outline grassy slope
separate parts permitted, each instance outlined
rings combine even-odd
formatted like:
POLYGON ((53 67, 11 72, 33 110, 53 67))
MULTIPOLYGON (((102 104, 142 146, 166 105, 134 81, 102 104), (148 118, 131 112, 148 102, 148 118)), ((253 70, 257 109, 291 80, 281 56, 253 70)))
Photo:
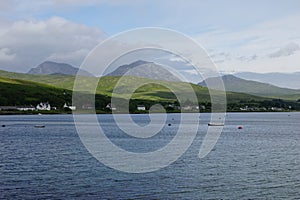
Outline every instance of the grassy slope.
POLYGON ((35 75, 19 73, 9 72, 1 70, 0 71, 0 77, 4 77, 14 79, 26 80, 28 81, 37 82, 39 83, 51 85, 59 88, 63 88, 71 90, 73 87, 74 78, 73 76, 69 76, 51 75, 35 75))
POLYGON ((52 106, 56 106, 61 107, 66 100, 70 100, 71 95, 71 91, 63 89, 53 87, 48 85, 27 81, 0 77, 0 105, 34 105, 34 106, 38 103, 42 101, 47 101, 52 102, 52 106))
MULTIPOLYGON (((133 94, 132 98, 137 99, 149 100, 158 101, 176 101, 175 97, 168 88, 161 86, 166 85, 176 89, 179 92, 186 96, 190 95, 186 91, 188 86, 191 85, 198 97, 200 102, 209 102, 210 98, 208 90, 206 87, 202 87, 194 84, 163 81, 157 80, 154 82, 158 84, 149 84, 144 86, 140 88, 133 94)), ((9 81, 16 81, 25 85, 28 86, 26 80, 32 81, 30 83, 34 85, 33 81, 38 83, 36 85, 48 87, 52 89, 63 90, 61 89, 72 90, 73 88, 74 77, 70 76, 37 75, 8 72, 0 70, 0 77, 6 77, 13 78, 9 81)), ((100 80, 99 85, 97 89, 97 94, 103 94, 101 95, 111 96, 114 88, 120 77, 102 77, 100 80)), ((227 101, 230 103, 238 102, 241 100, 263 100, 267 98, 264 98, 255 96, 241 93, 227 92, 227 101)), ((124 87, 130 88, 134 87, 138 83, 143 83, 150 80, 150 79, 141 78, 137 77, 127 77, 123 80, 125 81, 124 87)), ((95 81, 96 78, 90 77, 85 77, 87 85, 91 81, 95 81)), ((1 85, 9 79, 2 78, 1 85)), ((128 97, 128 93, 124 95, 120 95, 117 97, 128 97)), ((21 90, 15 90, 19 92, 21 90)))

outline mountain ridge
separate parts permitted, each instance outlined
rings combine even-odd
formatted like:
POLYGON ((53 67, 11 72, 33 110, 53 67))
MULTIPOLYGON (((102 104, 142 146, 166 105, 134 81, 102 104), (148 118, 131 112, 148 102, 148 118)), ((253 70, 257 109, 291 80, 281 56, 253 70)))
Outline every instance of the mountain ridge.
POLYGON ((294 89, 300 89, 300 72, 287 73, 277 72, 262 73, 252 72, 238 72, 233 74, 235 76, 243 79, 256 81, 266 83, 272 84, 273 85, 279 87, 294 89))
POLYGON ((106 76, 136 76, 138 77, 151 79, 158 80, 163 80, 177 82, 181 82, 180 78, 179 78, 163 66, 154 62, 151 62, 142 60, 138 60, 132 63, 119 66, 118 68, 111 72, 105 75, 106 76))
POLYGON ((32 68, 26 73, 29 74, 50 75, 66 75, 73 76, 79 74, 77 75, 88 76, 93 76, 92 74, 86 71, 75 67, 69 64, 65 63, 59 63, 51 61, 45 61, 37 66, 37 67, 32 68))
MULTIPOLYGON (((239 92, 260 96, 274 98, 281 98, 297 100, 297 98, 300 98, 300 90, 285 88, 275 86, 271 84, 265 83, 249 80, 242 79, 233 75, 223 75, 222 78, 226 91, 239 92)), ((206 82, 210 82, 209 83, 212 88, 213 89, 217 88, 215 84, 216 77, 211 77, 206 80, 199 83, 198 84, 202 86, 207 87, 207 86, 206 82)))

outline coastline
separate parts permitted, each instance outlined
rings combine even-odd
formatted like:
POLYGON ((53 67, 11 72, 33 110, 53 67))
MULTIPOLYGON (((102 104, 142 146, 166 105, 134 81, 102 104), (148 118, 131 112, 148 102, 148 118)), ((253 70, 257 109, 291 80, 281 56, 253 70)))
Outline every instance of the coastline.
MULTIPOLYGON (((3 115, 62 115, 81 114, 95 114, 95 112, 91 112, 90 110, 88 111, 74 111, 76 112, 68 111, 0 111, 0 116, 3 115)), ((231 110, 227 110, 226 113, 282 113, 286 112, 287 113, 300 112, 300 110, 292 110, 272 111, 241 111, 231 110)), ((171 114, 174 113, 211 113, 210 111, 192 112, 169 111, 163 112, 164 111, 160 112, 151 112, 154 113, 158 113, 156 114, 163 113, 171 114)), ((112 112, 102 111, 103 110, 98 110, 97 109, 96 114, 112 114, 112 112)), ((147 111, 138 111, 134 112, 129 114, 149 114, 149 112, 147 111)), ((123 112, 119 112, 115 114, 128 114, 124 112, 123 112)))

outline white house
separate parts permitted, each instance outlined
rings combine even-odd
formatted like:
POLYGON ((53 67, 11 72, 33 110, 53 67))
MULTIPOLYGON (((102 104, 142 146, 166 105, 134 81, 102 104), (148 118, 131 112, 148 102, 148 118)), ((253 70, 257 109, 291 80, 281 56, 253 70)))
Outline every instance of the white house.
POLYGON ((137 108, 137 110, 141 111, 145 111, 146 109, 147 108, 143 105, 138 105, 137 108))
POLYGON ((40 102, 36 107, 37 110, 51 110, 51 107, 49 103, 47 102, 43 103, 45 102, 40 102))
POLYGON ((117 108, 111 105, 113 104, 110 103, 108 104, 107 104, 106 108, 107 108, 114 111, 118 109, 117 108))
POLYGON ((75 109, 76 111, 76 106, 69 106, 65 103, 63 107, 64 108, 69 108, 69 109, 74 111, 75 109))

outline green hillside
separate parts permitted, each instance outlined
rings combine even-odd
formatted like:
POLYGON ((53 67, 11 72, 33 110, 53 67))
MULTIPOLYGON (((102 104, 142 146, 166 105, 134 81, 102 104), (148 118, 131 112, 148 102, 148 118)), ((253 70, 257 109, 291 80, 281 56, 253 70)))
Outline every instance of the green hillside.
POLYGON ((0 77, 4 77, 14 79, 25 80, 39 83, 46 84, 60 88, 62 88, 71 90, 73 87, 74 78, 73 76, 55 75, 36 75, 19 73, 3 71, 4 70, 0 70, 0 77))
MULTIPOLYGON (((50 85, 29 81, 0 77, 0 106, 27 106, 31 105, 35 106, 41 102, 49 102, 52 107, 56 107, 61 110, 64 104, 65 103, 72 104, 72 91, 67 89, 55 87, 50 85)), ((95 96, 95 105, 102 108, 106 106, 110 102, 110 98, 105 95, 97 94, 95 96)), ((79 105, 81 109, 82 105, 79 105)), ((83 96, 88 95, 87 93, 83 96)))
MULTIPOLYGON (((238 92, 250 94, 258 96, 260 96, 272 98, 279 98, 289 100, 295 100, 300 99, 300 90, 290 89, 286 88, 282 88, 272 85, 255 81, 246 80, 239 78, 236 77, 232 75, 225 75, 222 77, 226 90, 229 91, 238 92)), ((208 81, 212 84, 210 84, 214 89, 214 83, 215 78, 209 78, 205 81, 208 81)), ((206 82, 202 82, 198 85, 205 86, 206 86, 206 82)))
POLYGON ((61 107, 67 101, 71 101, 71 91, 63 89, 53 87, 48 85, 27 81, 0 77, 0 105, 8 105, 12 106, 17 105, 36 105, 41 101, 45 102, 47 101, 51 102, 52 106, 56 106, 61 107))
MULTIPOLYGON (((156 101, 175 101, 176 99, 174 95, 165 87, 160 85, 170 85, 178 91, 184 94, 187 90, 187 86, 192 85, 193 88, 198 97, 200 102, 210 102, 210 97, 207 88, 194 84, 179 82, 171 82, 167 81, 155 80, 156 84, 148 85, 144 86, 140 88, 133 94, 132 99, 138 99, 156 101)), ((1 71, 0 69, 0 76, 16 79, 26 80, 29 81, 36 82, 40 84, 47 85, 57 88, 69 90, 73 90, 73 84, 75 77, 71 76, 44 75, 34 75, 1 71)), ((106 76, 100 78, 99 84, 97 88, 97 94, 107 96, 111 96, 114 88, 120 77, 113 76, 106 76)), ((256 100, 258 101, 266 99, 252 95, 246 94, 241 94, 232 92, 228 92, 227 95, 228 98, 227 101, 237 103, 241 100, 256 100)), ((135 86, 136 84, 146 82, 144 81, 148 79, 137 77, 125 77, 126 87, 131 88, 135 86)), ((86 85, 87 84, 98 79, 94 77, 84 77, 86 85)), ((120 99, 125 96, 119 95, 120 99)), ((125 95, 126 97, 129 95, 125 95)))
MULTIPOLYGON (((54 106, 61 108, 64 103, 67 102, 71 103, 73 84, 75 77, 69 76, 39 75, 33 75, 0 71, 0 105, 34 105, 42 101, 49 101, 54 106)), ((162 85, 170 86, 185 97, 184 101, 188 101, 189 92, 188 87, 192 87, 196 95, 197 95, 199 104, 206 105, 209 107, 210 97, 208 89, 204 87, 195 84, 180 82, 172 82, 159 80, 155 80, 154 83, 144 85, 136 90, 133 94, 127 93, 118 94, 115 96, 121 99, 127 98, 131 98, 131 106, 133 110, 136 105, 141 103, 149 107, 154 104, 159 103, 164 105, 173 104, 178 104, 176 96, 167 88, 162 85)), ((257 96, 249 94, 233 92, 226 92, 228 107, 233 110, 239 110, 239 108, 244 106, 261 107, 272 105, 286 108, 290 105, 299 105, 295 101, 287 102, 273 102, 271 98, 257 96)), ((105 109, 105 106, 110 102, 110 98, 115 87, 115 86, 121 77, 113 77, 108 76, 100 78, 96 92, 96 109, 105 109)), ((123 91, 128 91, 136 85, 142 83, 150 81, 150 79, 126 76, 127 77, 123 77, 124 82, 122 86, 123 91)), ((94 77, 81 77, 84 81, 84 85, 88 85, 98 79, 94 77)), ((76 105, 81 108, 82 105, 76 105)))

